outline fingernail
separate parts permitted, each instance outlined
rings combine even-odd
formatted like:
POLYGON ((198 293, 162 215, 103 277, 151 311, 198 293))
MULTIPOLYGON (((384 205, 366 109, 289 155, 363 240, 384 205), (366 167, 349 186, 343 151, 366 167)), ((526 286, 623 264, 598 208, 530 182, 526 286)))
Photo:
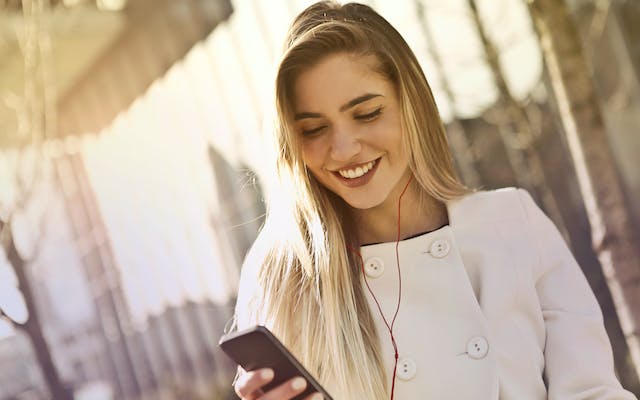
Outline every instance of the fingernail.
POLYGON ((272 379, 274 375, 274 373, 272 369, 265 369, 260 373, 260 377, 265 380, 272 379))
POLYGON ((306 387, 306 382, 304 378, 298 377, 294 379, 292 383, 292 388, 295 390, 300 390, 306 387))

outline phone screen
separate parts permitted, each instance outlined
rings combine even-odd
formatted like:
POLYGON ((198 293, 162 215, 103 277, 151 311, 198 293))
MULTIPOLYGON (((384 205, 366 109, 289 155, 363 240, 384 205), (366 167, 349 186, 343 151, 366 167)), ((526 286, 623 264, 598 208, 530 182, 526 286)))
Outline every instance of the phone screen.
POLYGON ((226 354, 247 371, 263 368, 271 368, 274 372, 274 379, 262 388, 265 392, 296 376, 303 376, 307 381, 307 389, 293 400, 302 400, 311 393, 318 392, 322 394, 326 400, 332 400, 331 396, 324 389, 302 365, 270 331, 266 327, 258 325, 249 329, 232 333, 224 336, 220 339, 219 345, 226 354))

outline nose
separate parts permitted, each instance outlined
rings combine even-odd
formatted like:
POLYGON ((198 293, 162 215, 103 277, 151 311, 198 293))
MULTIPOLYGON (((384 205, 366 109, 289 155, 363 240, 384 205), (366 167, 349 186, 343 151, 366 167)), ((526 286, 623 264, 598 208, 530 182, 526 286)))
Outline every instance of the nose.
POLYGON ((331 156, 335 161, 346 162, 354 158, 361 150, 362 146, 357 135, 344 129, 333 129, 331 140, 331 156))

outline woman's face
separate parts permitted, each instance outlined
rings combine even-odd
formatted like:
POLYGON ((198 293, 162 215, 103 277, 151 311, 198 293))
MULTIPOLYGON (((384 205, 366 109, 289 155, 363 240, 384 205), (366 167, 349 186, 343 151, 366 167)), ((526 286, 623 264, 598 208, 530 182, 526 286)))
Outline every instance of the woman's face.
POLYGON ((359 209, 368 209, 383 205, 391 193, 400 190, 408 177, 408 155, 403 152, 400 107, 395 88, 384 76, 374 70, 378 60, 373 56, 359 57, 341 53, 325 57, 317 64, 300 74, 294 83, 294 108, 296 133, 301 137, 303 161, 308 169, 321 184, 339 196, 352 207, 359 209))

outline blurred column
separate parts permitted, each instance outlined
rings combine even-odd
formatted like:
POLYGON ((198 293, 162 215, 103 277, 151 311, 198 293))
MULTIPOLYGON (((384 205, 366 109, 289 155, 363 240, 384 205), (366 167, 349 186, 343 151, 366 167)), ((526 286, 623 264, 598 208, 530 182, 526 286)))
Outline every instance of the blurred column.
POLYGON ((78 154, 69 154, 56 160, 56 170, 72 227, 74 242, 78 244, 78 250, 95 304, 110 361, 109 370, 114 386, 116 397, 121 398, 138 397, 141 392, 126 339, 126 333, 131 332, 128 313, 113 254, 104 225, 97 209, 95 200, 87 179, 83 163, 78 154))

